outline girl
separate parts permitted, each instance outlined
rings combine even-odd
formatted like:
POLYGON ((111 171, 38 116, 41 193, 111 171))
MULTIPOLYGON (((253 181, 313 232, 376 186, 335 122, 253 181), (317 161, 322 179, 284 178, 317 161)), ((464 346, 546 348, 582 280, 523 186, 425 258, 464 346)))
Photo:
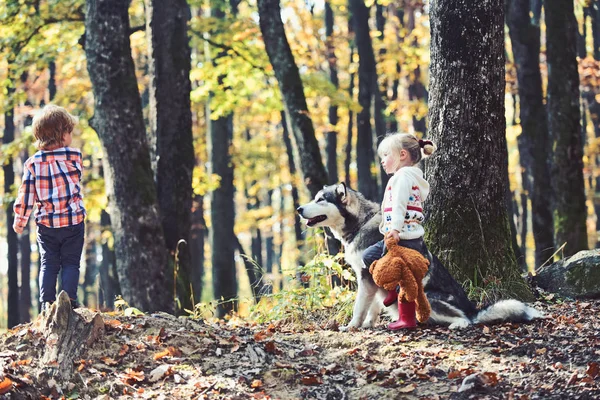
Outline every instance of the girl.
MULTIPOLYGON (((396 133, 388 135, 383 139, 378 148, 378 153, 383 168, 387 174, 392 175, 386 187, 382 204, 382 221, 380 225, 380 232, 386 237, 391 235, 400 245, 416 250, 428 258, 428 251, 423 240, 424 232, 423 226, 424 219, 422 203, 429 194, 429 184, 423 177, 423 171, 416 166, 423 158, 432 154, 436 150, 435 146, 431 141, 418 139, 413 134, 396 133)), ((416 327, 415 302, 406 303, 398 302, 399 316, 398 321, 388 324, 388 328, 392 330, 416 327)), ((375 261, 381 258, 385 253, 384 239, 366 249, 362 258, 367 268, 375 261)), ((397 291, 391 290, 383 301, 387 307, 397 300, 397 291)))

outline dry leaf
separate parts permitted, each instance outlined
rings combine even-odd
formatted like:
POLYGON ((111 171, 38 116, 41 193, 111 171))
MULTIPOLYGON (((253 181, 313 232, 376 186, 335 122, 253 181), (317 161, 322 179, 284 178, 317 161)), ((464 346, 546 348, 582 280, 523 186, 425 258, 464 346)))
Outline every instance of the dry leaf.
POLYGON ((101 357, 100 360, 105 364, 109 366, 113 366, 118 364, 118 362, 112 358, 108 357, 101 357))
POLYGON ((318 385, 322 384, 322 380, 320 376, 312 375, 305 375, 307 376, 303 376, 301 379, 302 384, 307 385, 318 385))
POLYGON ((168 374, 170 370, 170 366, 168 365, 160 365, 154 369, 150 372, 148 380, 151 382, 156 382, 161 379, 166 375, 168 375, 168 374))
POLYGON ((8 378, 3 378, 5 379, 1 382, 0 383, 0 394, 4 394, 8 392, 12 389, 13 385, 13 382, 8 378))
POLYGON ((30 365, 32 360, 30 357, 29 359, 27 359, 15 361, 12 363, 12 367, 20 366, 25 365, 30 365))
POLYGON ((240 347, 239 343, 237 343, 232 347, 230 352, 233 353, 237 351, 237 349, 238 351, 240 347))
POLYGON ((254 379, 250 385, 251 388, 258 388, 262 387, 263 384, 261 380, 255 379, 255 381, 254 379))
POLYGON ((492 386, 496 386, 499 380, 499 379, 496 373, 490 372, 484 372, 483 375, 487 378, 487 382, 486 383, 492 386))
POLYGON ((127 344, 123 344, 118 354, 119 357, 123 357, 129 350, 129 346, 127 344))
POLYGON ((417 386, 413 383, 414 384, 410 384, 402 388, 398 389, 399 392, 404 393, 409 393, 415 390, 417 386))
POLYGON ((488 326, 484 326, 483 329, 483 333, 485 334, 489 334, 490 332, 490 328, 488 326))
POLYGON ((595 379, 599 374, 600 376, 600 365, 596 362, 589 362, 586 370, 586 374, 590 377, 595 379))
POLYGON ((143 371, 136 371, 130 368, 125 369, 125 374, 121 375, 121 380, 125 383, 129 385, 132 385, 145 379, 145 376, 143 371))
POLYGON ((113 319, 109 320, 104 322, 104 323, 107 327, 112 329, 116 329, 120 328, 122 324, 119 320, 113 319))
POLYGON ((272 353, 272 354, 277 352, 277 349, 274 342, 272 341, 270 341, 265 343, 265 351, 268 353, 272 353))

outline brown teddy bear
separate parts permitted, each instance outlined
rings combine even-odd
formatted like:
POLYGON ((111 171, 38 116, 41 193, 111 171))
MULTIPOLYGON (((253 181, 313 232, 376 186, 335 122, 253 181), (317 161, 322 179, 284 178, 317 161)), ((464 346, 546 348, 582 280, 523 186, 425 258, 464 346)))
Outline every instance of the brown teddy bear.
POLYGON ((394 302, 390 298, 395 295, 396 286, 400 285, 400 291, 397 296, 400 316, 398 321, 391 323, 388 327, 392 329, 411 328, 416 327, 415 313, 420 322, 428 321, 431 311, 430 305, 424 292, 422 280, 428 272, 429 261, 417 251, 401 246, 390 235, 385 241, 387 252, 382 258, 372 263, 369 269, 376 284, 390 292, 383 304, 388 305, 394 302))

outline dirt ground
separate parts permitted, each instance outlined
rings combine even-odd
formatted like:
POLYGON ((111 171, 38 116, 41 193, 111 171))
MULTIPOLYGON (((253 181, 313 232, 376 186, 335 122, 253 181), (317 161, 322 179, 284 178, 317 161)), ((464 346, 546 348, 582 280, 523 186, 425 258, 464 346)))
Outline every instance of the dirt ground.
MULTIPOLYGON (((535 303, 535 307, 544 311, 548 318, 528 324, 477 325, 456 332, 442 327, 423 327, 407 332, 388 332, 383 322, 377 329, 340 333, 332 323, 328 328, 297 329, 283 323, 258 325, 236 320, 209 323, 161 313, 132 317, 103 314, 105 331, 98 340, 82 352, 69 378, 62 380, 51 366, 41 364, 46 340, 42 331, 33 324, 19 326, 0 338, 0 394, 7 399, 43 398, 92 399, 350 399, 600 399, 600 301, 551 304, 535 303)), ((94 312, 78 308, 80 314, 90 320, 94 312)))

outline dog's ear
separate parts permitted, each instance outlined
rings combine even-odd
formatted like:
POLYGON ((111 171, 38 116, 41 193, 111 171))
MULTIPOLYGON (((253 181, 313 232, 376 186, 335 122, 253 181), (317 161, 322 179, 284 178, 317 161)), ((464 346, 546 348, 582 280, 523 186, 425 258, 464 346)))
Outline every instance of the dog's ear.
POLYGON ((345 184, 345 183, 342 182, 338 184, 336 188, 336 194, 341 201, 341 202, 346 203, 347 201, 347 188, 345 184))

